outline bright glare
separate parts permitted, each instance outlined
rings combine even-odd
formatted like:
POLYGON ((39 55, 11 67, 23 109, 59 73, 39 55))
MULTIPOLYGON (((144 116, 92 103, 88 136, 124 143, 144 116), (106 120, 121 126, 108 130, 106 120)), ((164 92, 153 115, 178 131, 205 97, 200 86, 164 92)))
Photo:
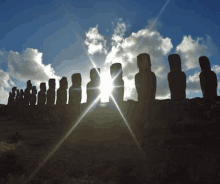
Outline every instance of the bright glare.
POLYGON ((108 73, 105 73, 101 74, 101 87, 100 85, 101 91, 101 102, 107 102, 109 98, 109 94, 110 94, 113 88, 111 78, 109 74, 108 73))

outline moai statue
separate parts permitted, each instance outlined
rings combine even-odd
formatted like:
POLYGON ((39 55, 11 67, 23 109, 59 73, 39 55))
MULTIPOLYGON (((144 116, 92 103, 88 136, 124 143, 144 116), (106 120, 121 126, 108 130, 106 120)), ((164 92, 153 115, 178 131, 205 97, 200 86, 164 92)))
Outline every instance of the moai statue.
POLYGON ((30 96, 30 91, 32 88, 31 80, 28 80, 27 83, 27 88, 25 89, 24 96, 24 104, 25 106, 29 106, 31 95, 30 96))
POLYGON ((55 79, 49 79, 49 89, 47 91, 47 105, 49 106, 53 106, 55 101, 55 89, 56 83, 55 79))
POLYGON ((40 91, 38 93, 38 101, 37 105, 42 106, 44 106, 46 102, 46 96, 47 98, 46 91, 46 83, 41 83, 40 86, 40 91))
POLYGON ((60 83, 60 87, 57 91, 57 100, 56 104, 59 106, 62 105, 66 105, 67 99, 67 91, 68 85, 67 78, 65 77, 61 77, 63 78, 59 81, 60 83))
POLYGON ((12 90, 12 95, 13 99, 12 97, 12 103, 14 107, 16 104, 16 93, 17 87, 13 87, 12 90))
POLYGON ((151 102, 155 100, 156 90, 156 75, 151 70, 151 66, 150 55, 146 53, 142 53, 144 54, 139 54, 137 57, 137 65, 139 69, 139 74, 138 72, 135 76, 135 84, 138 95, 138 101, 141 102, 151 102))
POLYGON ((217 98, 217 77, 215 73, 216 72, 211 71, 210 63, 208 58, 205 56, 201 56, 199 59, 200 66, 201 68, 201 72, 199 76, 200 80, 200 84, 203 95, 203 99, 204 98, 212 99, 213 100, 217 98))
MULTIPOLYGON (((122 69, 122 65, 119 63, 115 63, 113 64, 112 64, 110 68, 110 72, 111 76, 113 89, 112 90, 111 94, 118 105, 121 106, 123 102, 124 94, 124 82, 122 78, 122 73, 123 75, 122 69)), ((114 103, 112 98, 110 95, 109 100, 112 103, 114 103)))
POLYGON ((36 102, 36 98, 37 92, 36 86, 33 86, 32 88, 32 92, 30 100, 30 104, 31 106, 35 106, 36 102))
POLYGON ((19 95, 20 93, 19 103, 23 104, 24 102, 24 93, 23 89, 21 89, 19 95))
POLYGON ((79 73, 75 73, 77 74, 73 74, 72 77, 72 85, 69 89, 69 103, 68 103, 71 107, 75 106, 79 107, 78 106, 81 102, 82 96, 81 81, 81 74, 79 73))
POLYGON ((170 71, 168 74, 168 79, 169 87, 171 95, 171 100, 179 101, 185 99, 186 99, 186 76, 184 72, 182 71, 181 70, 181 60, 179 55, 177 54, 172 54, 168 56, 168 59, 170 67, 170 71))
POLYGON ((69 115, 72 121, 74 118, 75 117, 79 117, 80 113, 80 105, 82 97, 81 80, 82 80, 81 78, 81 74, 79 73, 77 73, 72 75, 72 85, 69 89, 69 104, 68 102, 70 109, 71 107, 71 111, 69 115), (73 111, 75 112, 72 112, 73 111))
POLYGON ((100 74, 100 68, 94 68, 90 70, 90 77, 91 81, 87 84, 87 103, 90 104, 94 102, 96 99, 96 104, 99 104, 101 100, 101 96, 98 101, 97 99, 100 94, 101 94, 100 86, 101 80, 100 82, 100 77, 99 72, 100 74))
POLYGON ((15 103, 17 107, 17 105, 18 105, 20 97, 20 93, 18 88, 17 90, 15 103))
POLYGON ((7 105, 9 106, 13 106, 14 96, 13 98, 12 92, 9 92, 8 103, 7 105))

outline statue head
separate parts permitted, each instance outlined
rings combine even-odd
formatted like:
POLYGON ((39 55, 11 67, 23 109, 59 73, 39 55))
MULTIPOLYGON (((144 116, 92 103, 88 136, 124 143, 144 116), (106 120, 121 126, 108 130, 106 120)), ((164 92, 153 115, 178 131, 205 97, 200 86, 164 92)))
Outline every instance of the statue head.
POLYGON ((24 95, 23 89, 20 90, 20 95, 24 95))
POLYGON ((206 56, 201 56, 200 58, 199 56, 199 60, 200 66, 202 71, 211 70, 211 68, 209 60, 206 56))
POLYGON ((37 91, 36 86, 33 86, 32 89, 32 94, 37 94, 37 91))
POLYGON ((137 57, 137 64, 140 71, 151 70, 151 64, 150 55, 146 53, 141 53, 143 54, 139 54, 137 57))
POLYGON ((66 77, 62 77, 60 81, 59 80, 60 84, 60 88, 67 89, 68 88, 68 84, 67 79, 66 77))
POLYGON ((13 87, 12 90, 12 94, 13 92, 14 94, 17 89, 17 87, 13 87))
POLYGON ((91 81, 100 80, 100 75, 99 77, 100 72, 100 68, 94 68, 90 70, 90 75, 91 81))
POLYGON ((181 71, 181 59, 179 55, 180 54, 172 54, 168 56, 168 61, 170 66, 170 70, 173 71, 181 71))
POLYGON ((27 89, 31 90, 32 88, 31 80, 28 80, 27 83, 27 89))
POLYGON ((111 77, 114 79, 115 78, 122 78, 122 67, 121 63, 115 63, 111 65, 110 70, 111 77))
POLYGON ((79 87, 81 87, 81 74, 79 73, 75 73, 77 74, 73 74, 71 78, 72 80, 72 86, 79 87))
POLYGON ((51 78, 50 80, 49 78, 49 88, 54 89, 55 89, 56 85, 56 83, 55 79, 51 78))
POLYGON ((40 87, 41 91, 46 92, 46 83, 42 82, 44 83, 40 83, 40 87))

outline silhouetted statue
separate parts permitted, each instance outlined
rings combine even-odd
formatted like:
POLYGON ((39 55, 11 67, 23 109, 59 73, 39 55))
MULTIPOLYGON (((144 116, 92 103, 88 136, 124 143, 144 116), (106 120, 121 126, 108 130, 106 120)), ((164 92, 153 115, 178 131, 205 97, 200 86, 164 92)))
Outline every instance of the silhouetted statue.
POLYGON ((137 57, 137 64, 140 72, 135 75, 135 84, 138 95, 138 101, 141 102, 150 102, 154 100, 155 100, 156 90, 156 75, 151 70, 151 63, 149 54, 145 53, 141 54, 140 53, 137 57))
POLYGON ((59 81, 60 83, 60 87, 57 91, 57 100, 56 104, 59 106, 62 105, 66 105, 67 99, 67 91, 68 85, 67 78, 65 77, 61 77, 63 78, 59 81))
POLYGON ((186 99, 186 91, 185 93, 186 87, 186 76, 184 72, 182 71, 181 70, 181 60, 179 55, 177 54, 172 54, 168 56, 168 59, 170 67, 170 71, 168 74, 168 79, 169 87, 171 95, 171 100, 179 101, 180 100, 186 99))
POLYGON ((40 91, 38 93, 38 101, 37 105, 42 106, 44 106, 46 102, 46 96, 47 98, 46 91, 46 83, 40 83, 40 91))
POLYGON ((31 95, 30 96, 30 91, 32 88, 31 80, 28 80, 27 83, 27 88, 25 89, 24 96, 24 104, 25 106, 29 106, 31 95))
POLYGON ((22 103, 23 105, 24 101, 24 93, 22 89, 21 88, 19 95, 20 93, 19 103, 22 103))
POLYGON ((17 105, 20 97, 20 93, 18 88, 17 90, 15 102, 17 105))
POLYGON ((36 99, 37 91, 36 86, 33 86, 32 88, 32 92, 30 101, 30 105, 33 106, 36 104, 36 99))
MULTIPOLYGON (((122 105, 124 97, 124 82, 122 78, 122 73, 123 75, 122 69, 122 65, 119 63, 115 63, 111 65, 110 70, 111 77, 112 83, 113 88, 111 93, 117 104, 120 106, 122 105)), ((109 100, 112 104, 113 102, 113 100, 111 96, 110 95, 109 100)))
POLYGON ((7 105, 9 106, 13 106, 14 100, 14 98, 12 92, 9 92, 8 103, 7 105))
POLYGON ((81 80, 81 74, 79 73, 77 73, 72 75, 72 85, 69 89, 69 104, 68 102, 70 109, 71 107, 71 111, 69 115, 72 121, 74 117, 78 117, 80 114, 80 105, 82 97, 81 80))
POLYGON ((94 68, 90 70, 90 77, 91 81, 87 84, 87 103, 90 104, 94 102, 96 99, 96 104, 95 102, 94 106, 100 103, 101 97, 101 95, 98 101, 97 98, 101 93, 100 87, 100 83, 101 83, 99 74, 100 72, 100 68, 94 68))
POLYGON ((47 105, 51 106, 54 105, 55 101, 55 91, 56 83, 55 79, 49 79, 49 89, 47 91, 47 105))
POLYGON ((72 77, 72 85, 69 89, 69 103, 68 103, 71 107, 76 106, 78 107, 81 102, 82 96, 81 81, 81 74, 79 73, 75 73, 77 74, 73 74, 72 77))
POLYGON ((215 99, 217 96, 217 77, 215 73, 216 72, 211 71, 210 63, 208 58, 205 56, 201 56, 199 59, 200 66, 201 68, 201 72, 199 76, 200 78, 200 84, 203 95, 203 98, 215 99))

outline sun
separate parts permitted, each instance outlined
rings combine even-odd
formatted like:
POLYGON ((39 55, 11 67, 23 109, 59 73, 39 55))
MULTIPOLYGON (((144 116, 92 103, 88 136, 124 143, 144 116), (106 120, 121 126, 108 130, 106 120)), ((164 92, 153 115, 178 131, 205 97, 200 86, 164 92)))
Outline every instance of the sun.
POLYGON ((111 92, 113 88, 111 78, 109 74, 107 73, 103 73, 101 76, 101 87, 100 85, 101 91, 101 102, 107 102, 109 99, 109 95, 111 92))

